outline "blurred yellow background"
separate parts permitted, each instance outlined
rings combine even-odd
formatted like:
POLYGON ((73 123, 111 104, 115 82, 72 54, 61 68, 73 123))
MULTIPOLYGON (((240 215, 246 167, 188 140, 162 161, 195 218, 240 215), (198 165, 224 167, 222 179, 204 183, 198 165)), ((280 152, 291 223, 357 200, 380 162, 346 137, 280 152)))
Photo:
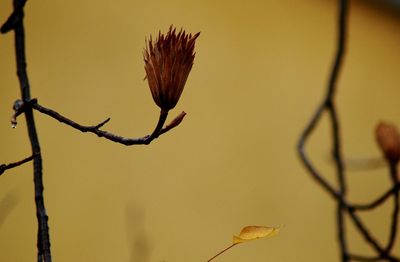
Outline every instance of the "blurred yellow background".
MULTIPOLYGON (((238 246, 214 261, 340 261, 336 237, 335 204, 314 182, 302 167, 295 151, 298 137, 323 95, 335 47, 336 25, 336 1, 310 0, 256 1, 186 1, 182 0, 160 1, 28 1, 26 8, 26 35, 28 70, 33 95, 41 103, 83 124, 95 124, 110 116, 112 121, 103 128, 123 136, 136 137, 151 133, 159 114, 145 81, 142 54, 145 36, 167 30, 172 23, 193 33, 201 31, 196 47, 197 56, 181 99, 169 118, 183 110, 189 113, 180 126, 146 146, 127 147, 77 131, 43 115, 35 113, 44 162, 45 200, 48 213, 54 261, 117 261, 162 262, 205 261, 230 243, 233 235, 246 225, 286 225, 279 236, 238 246)), ((399 90, 400 76, 400 15, 360 0, 351 3, 348 51, 340 80, 337 99, 342 128, 345 156, 350 159, 380 156, 373 137, 374 125, 381 119, 400 124, 399 90)), ((32 166, 28 164, 7 172, 0 179, 0 261, 35 261, 37 228, 33 197, 32 166)), ((15 130, 9 123, 13 103, 20 95, 15 70, 13 37, 11 33, 0 37, 0 163, 9 163, 31 155, 23 117, 15 130)), ((349 197, 356 202, 370 201, 389 187, 389 173, 384 169, 348 173, 349 197)), ((320 169, 334 182, 334 172, 329 162, 330 132, 324 120, 313 137, 308 150, 320 169)), ((386 243, 391 208, 390 204, 362 216, 379 240, 386 243)), ((359 254, 372 254, 349 222, 349 248, 359 254)), ((4 21, 12 10, 11 1, 0 1, 0 20, 4 21)))

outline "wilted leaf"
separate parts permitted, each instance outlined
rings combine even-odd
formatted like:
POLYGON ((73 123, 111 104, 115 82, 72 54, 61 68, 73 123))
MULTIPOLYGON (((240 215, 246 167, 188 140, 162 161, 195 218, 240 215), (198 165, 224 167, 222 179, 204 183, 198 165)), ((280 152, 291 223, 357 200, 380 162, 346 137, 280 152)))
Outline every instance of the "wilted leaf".
POLYGON ((255 226, 247 226, 242 229, 239 235, 240 236, 234 236, 233 239, 233 243, 235 244, 244 242, 257 239, 260 238, 268 237, 272 237, 279 233, 280 229, 280 227, 275 227, 255 226))

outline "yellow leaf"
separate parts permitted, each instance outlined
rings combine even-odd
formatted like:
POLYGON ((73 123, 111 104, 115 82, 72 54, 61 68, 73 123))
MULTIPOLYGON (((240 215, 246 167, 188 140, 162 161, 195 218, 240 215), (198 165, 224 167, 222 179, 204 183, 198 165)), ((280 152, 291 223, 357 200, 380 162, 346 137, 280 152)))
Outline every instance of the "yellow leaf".
POLYGON ((240 236, 234 236, 233 239, 233 243, 236 244, 260 238, 268 237, 272 237, 279 233, 280 229, 280 227, 275 227, 255 226, 245 226, 241 231, 239 235, 240 236))
POLYGON ((215 255, 206 262, 209 262, 211 261, 233 247, 240 243, 246 242, 247 241, 254 240, 259 238, 270 237, 274 236, 279 233, 281 227, 275 227, 255 226, 245 226, 241 231, 239 235, 240 236, 234 236, 233 239, 233 244, 232 244, 215 255))

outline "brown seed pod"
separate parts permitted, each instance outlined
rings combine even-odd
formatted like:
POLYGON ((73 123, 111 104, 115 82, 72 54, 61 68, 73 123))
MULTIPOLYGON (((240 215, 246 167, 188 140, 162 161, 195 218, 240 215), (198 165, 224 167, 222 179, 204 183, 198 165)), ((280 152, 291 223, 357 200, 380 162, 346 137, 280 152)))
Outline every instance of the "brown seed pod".
POLYGON ((400 137, 399 133, 397 129, 394 125, 384 122, 380 122, 376 128, 376 139, 378 144, 383 152, 385 157, 389 162, 393 163, 397 163, 400 158, 400 137))
POLYGON ((192 67, 195 55, 194 51, 195 41, 200 33, 194 35, 188 34, 181 29, 177 34, 176 29, 171 26, 166 35, 160 33, 154 42, 150 36, 150 40, 146 42, 146 47, 143 53, 145 64, 146 77, 155 103, 163 110, 167 111, 175 107, 182 93, 185 84, 192 67))

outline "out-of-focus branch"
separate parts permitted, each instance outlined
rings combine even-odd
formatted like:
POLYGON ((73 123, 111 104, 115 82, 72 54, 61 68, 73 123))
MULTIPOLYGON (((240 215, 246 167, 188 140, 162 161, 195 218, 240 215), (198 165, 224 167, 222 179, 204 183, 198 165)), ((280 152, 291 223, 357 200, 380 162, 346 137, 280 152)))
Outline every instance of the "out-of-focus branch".
POLYGON ((379 206, 385 202, 393 193, 400 190, 400 184, 398 181, 393 187, 380 196, 375 200, 369 203, 365 204, 351 204, 351 207, 356 210, 362 211, 366 211, 371 210, 379 206))
POLYGON ((0 167, 0 175, 2 175, 6 170, 14 168, 19 166, 25 163, 29 162, 34 159, 35 155, 33 155, 31 156, 19 161, 7 164, 1 164, 0 167))
POLYGON ((345 52, 347 30, 348 4, 347 0, 339 0, 338 32, 337 41, 337 49, 328 83, 327 92, 321 103, 316 110, 316 112, 307 125, 302 134, 299 140, 298 147, 298 151, 303 163, 312 176, 330 195, 336 199, 339 199, 337 209, 338 233, 338 237, 341 249, 341 260, 344 262, 349 261, 349 255, 345 235, 344 212, 347 207, 345 204, 346 185, 345 181, 344 172, 343 158, 340 150, 341 146, 340 142, 339 125, 338 117, 335 109, 334 98, 337 82, 345 52), (305 149, 305 145, 310 135, 315 129, 316 126, 325 110, 328 112, 331 120, 332 137, 333 139, 332 152, 335 164, 337 176, 339 184, 339 190, 335 190, 315 168, 306 154, 305 149))
POLYGON ((370 262, 374 261, 378 261, 382 259, 379 257, 370 257, 358 255, 356 255, 353 254, 349 256, 350 259, 354 261, 365 261, 367 262, 372 261, 370 262))
MULTIPOLYGON (((393 208, 392 219, 390 229, 390 233, 389 240, 387 246, 385 250, 385 253, 390 253, 395 243, 396 238, 398 231, 397 233, 399 218, 399 190, 395 190, 393 193, 393 201, 394 205, 393 208)), ((398 171, 397 167, 397 163, 389 163, 390 167, 390 174, 393 185, 395 186, 399 184, 399 182, 397 174, 398 171)))
MULTIPOLYGON (((346 186, 344 162, 341 151, 340 127, 334 99, 338 79, 346 48, 347 25, 348 9, 348 0, 338 0, 339 6, 337 48, 327 88, 327 92, 300 137, 297 148, 301 160, 307 170, 318 184, 337 202, 337 210, 338 238, 341 249, 341 261, 346 262, 350 260, 369 261, 375 261, 381 259, 385 259, 389 261, 400 261, 398 258, 390 255, 390 250, 386 251, 378 242, 363 223, 355 210, 365 210, 374 208, 384 202, 391 194, 398 193, 398 187, 397 182, 393 184, 393 188, 373 202, 363 205, 347 203, 346 194, 346 186), (329 114, 332 134, 332 151, 338 182, 338 189, 332 186, 315 167, 305 151, 306 144, 310 136, 314 131, 322 116, 325 111, 329 114), (356 227, 366 241, 380 255, 377 257, 366 257, 354 255, 349 252, 346 240, 345 215, 347 211, 356 227)), ((394 237, 391 237, 389 243, 394 242, 394 237)), ((393 217, 398 216, 397 212, 393 217)))

